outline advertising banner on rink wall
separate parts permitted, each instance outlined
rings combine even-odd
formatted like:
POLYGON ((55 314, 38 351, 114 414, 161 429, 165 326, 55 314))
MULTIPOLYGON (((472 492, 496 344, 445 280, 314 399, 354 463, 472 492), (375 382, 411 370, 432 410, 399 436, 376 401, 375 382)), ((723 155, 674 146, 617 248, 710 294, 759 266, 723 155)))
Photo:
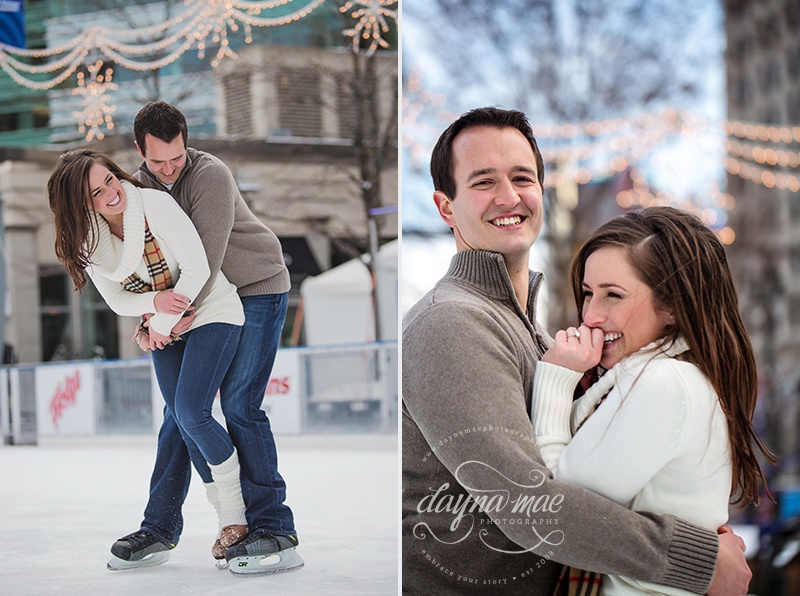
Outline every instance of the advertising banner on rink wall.
POLYGON ((37 431, 40 436, 55 435, 94 435, 96 426, 95 389, 94 365, 90 364, 63 364, 37 367, 35 372, 37 431))
POLYGON ((270 420, 272 429, 275 434, 297 434, 301 432, 301 393, 299 363, 300 359, 298 350, 293 349, 278 350, 275 363, 262 406, 270 420))
MULTIPOLYGON (((278 349, 270 380, 267 386, 262 406, 270 420, 271 427, 274 434, 278 435, 297 434, 301 433, 301 394, 299 364, 300 359, 298 349, 278 349)), ((154 372, 151 367, 152 382, 153 416, 154 429, 157 433, 163 419, 164 402, 154 372)), ((224 424, 224 418, 222 414, 218 393, 213 406, 212 412, 215 418, 224 424)))

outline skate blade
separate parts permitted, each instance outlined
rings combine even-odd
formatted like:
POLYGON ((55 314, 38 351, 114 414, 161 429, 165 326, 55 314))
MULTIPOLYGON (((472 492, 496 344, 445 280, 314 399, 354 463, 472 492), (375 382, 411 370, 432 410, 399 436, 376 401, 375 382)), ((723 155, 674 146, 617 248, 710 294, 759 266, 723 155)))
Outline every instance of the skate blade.
POLYGON ((107 564, 107 568, 112 571, 125 570, 148 567, 159 565, 164 563, 169 559, 170 555, 169 551, 159 551, 146 556, 142 560, 132 561, 124 560, 112 555, 112 557, 107 564))
POLYGON ((234 558, 229 561, 231 573, 238 576, 274 574, 287 572, 299 569, 304 566, 304 561, 294 549, 288 549, 272 555, 259 555, 243 556, 234 558))

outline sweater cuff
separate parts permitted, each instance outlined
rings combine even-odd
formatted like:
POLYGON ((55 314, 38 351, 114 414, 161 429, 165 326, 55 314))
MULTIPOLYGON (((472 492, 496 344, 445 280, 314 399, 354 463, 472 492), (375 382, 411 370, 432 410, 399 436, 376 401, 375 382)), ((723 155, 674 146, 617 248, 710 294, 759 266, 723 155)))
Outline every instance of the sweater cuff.
POLYGON ((141 293, 138 293, 126 291, 125 297, 129 300, 130 312, 124 313, 118 313, 127 316, 139 316, 151 313, 156 313, 154 302, 155 295, 159 292, 155 291, 149 291, 141 293))
POLYGON ((715 568, 719 545, 719 540, 716 533, 699 528, 680 519, 676 518, 673 533, 673 538, 667 554, 669 565, 660 583, 687 590, 699 594, 705 594, 711 582, 715 568))
POLYGON ((149 319, 149 325, 153 330, 162 335, 170 335, 172 328, 182 319, 182 314, 175 315, 163 313, 156 313, 149 319))
POLYGON ((572 435, 570 427, 570 420, 572 397, 575 388, 583 374, 554 364, 543 362, 538 362, 534 374, 534 386, 531 411, 534 434, 538 437, 562 437, 565 443, 569 442, 572 435))

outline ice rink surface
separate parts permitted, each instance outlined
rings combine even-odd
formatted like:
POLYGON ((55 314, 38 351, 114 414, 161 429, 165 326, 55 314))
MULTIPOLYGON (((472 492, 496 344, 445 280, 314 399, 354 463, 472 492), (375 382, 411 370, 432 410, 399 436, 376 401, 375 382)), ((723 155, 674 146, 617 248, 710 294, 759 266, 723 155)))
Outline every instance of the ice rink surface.
POLYGON ((398 593, 398 547, 399 489, 397 435, 330 435, 277 437, 280 470, 287 483, 287 502, 294 511, 305 567, 297 571, 271 576, 238 577, 215 568, 210 552, 217 530, 215 515, 195 471, 184 511, 185 528, 181 540, 166 564, 150 568, 111 572, 105 568, 113 540, 138 529, 147 497, 149 480, 155 455, 155 436, 107 436, 83 438, 40 439, 38 446, 0 446, 0 593, 12 596, 48 595, 137 596, 229 594, 240 596, 252 594, 393 595, 398 593))

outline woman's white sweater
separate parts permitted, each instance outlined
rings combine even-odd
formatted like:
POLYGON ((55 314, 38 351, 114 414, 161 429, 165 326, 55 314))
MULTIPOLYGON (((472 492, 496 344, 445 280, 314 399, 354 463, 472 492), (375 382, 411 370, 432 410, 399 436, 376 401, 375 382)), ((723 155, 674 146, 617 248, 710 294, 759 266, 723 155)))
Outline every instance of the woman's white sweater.
MULTIPOLYGON (((122 182, 127 202, 123 217, 123 241, 113 235, 104 219, 98 216, 98 226, 93 231, 99 243, 91 256, 92 265, 85 270, 100 293, 115 313, 122 316, 140 316, 147 313, 156 313, 150 321, 150 326, 159 333, 167 336, 182 316, 157 313, 154 305, 155 291, 136 293, 125 289, 120 283, 134 272, 144 281, 149 283, 150 279, 143 256, 145 221, 158 244, 172 276, 174 292, 194 300, 209 277, 209 267, 201 240, 190 219, 169 194, 158 190, 138 188, 127 182, 122 182)), ((220 271, 209 294, 197 309, 192 329, 214 322, 244 325, 244 312, 235 288, 220 271)), ((91 245, 93 237, 86 240, 91 245)))
MULTIPOLYGON (((556 365, 539 362, 534 377, 532 414, 533 426, 544 459, 558 479, 585 487, 634 510, 674 515, 709 530, 716 530, 727 521, 732 474, 727 422, 714 389, 696 365, 674 358, 689 348, 681 338, 667 348, 658 348, 655 343, 630 356, 605 373, 580 399, 573 403, 572 394, 582 374, 556 365), (605 401, 591 413, 606 393, 605 401)), ((646 583, 618 576, 607 576, 602 593, 616 596, 638 594, 690 594, 686 591, 646 583)))

